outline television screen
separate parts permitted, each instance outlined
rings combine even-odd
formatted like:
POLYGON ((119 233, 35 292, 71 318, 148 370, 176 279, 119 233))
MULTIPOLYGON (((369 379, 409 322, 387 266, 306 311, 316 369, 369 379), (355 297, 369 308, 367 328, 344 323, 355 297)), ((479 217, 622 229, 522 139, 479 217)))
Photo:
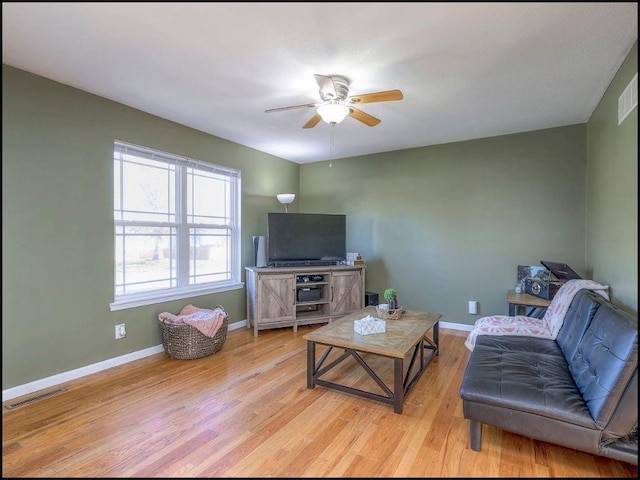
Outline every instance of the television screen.
POLYGON ((317 265, 334 265, 346 259, 346 215, 336 214, 272 213, 268 213, 268 263, 277 266, 294 266, 298 264, 317 265))

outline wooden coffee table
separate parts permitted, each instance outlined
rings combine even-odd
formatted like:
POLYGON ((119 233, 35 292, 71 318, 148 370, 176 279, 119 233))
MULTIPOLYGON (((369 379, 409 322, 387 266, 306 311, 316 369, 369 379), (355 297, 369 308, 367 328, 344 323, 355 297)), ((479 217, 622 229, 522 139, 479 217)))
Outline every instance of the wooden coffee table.
POLYGON ((354 331, 354 321, 370 315, 376 317, 376 308, 372 306, 354 312, 302 336, 307 342, 307 388, 311 389, 318 385, 393 405, 395 413, 402 413, 405 396, 422 374, 434 356, 439 355, 438 334, 440 314, 414 311, 406 311, 399 320, 386 320, 386 331, 382 333, 360 335, 354 331), (366 373, 375 381, 385 394, 383 395, 320 378, 347 358, 354 358, 366 373), (393 388, 388 387, 385 383, 364 360, 361 353, 371 354, 393 360, 393 388), (324 365, 334 348, 345 350, 340 356, 324 365), (328 347, 316 362, 316 345, 323 345, 328 347), (405 373, 405 359, 409 362, 405 373))

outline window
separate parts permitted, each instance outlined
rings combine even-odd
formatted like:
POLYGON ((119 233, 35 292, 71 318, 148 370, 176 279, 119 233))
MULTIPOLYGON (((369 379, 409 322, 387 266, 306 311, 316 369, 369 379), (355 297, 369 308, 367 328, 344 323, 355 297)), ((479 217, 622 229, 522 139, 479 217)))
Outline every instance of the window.
POLYGON ((111 309, 116 310, 241 287, 240 276, 240 171, 116 141, 114 148, 115 294, 111 309))

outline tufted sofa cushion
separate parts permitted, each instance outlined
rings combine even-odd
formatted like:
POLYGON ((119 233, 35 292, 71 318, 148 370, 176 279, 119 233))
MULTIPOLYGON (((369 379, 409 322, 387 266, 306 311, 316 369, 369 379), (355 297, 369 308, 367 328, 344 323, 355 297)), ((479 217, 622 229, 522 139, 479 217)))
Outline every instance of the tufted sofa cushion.
MULTIPOLYGON (((593 418, 600 428, 605 428, 609 422, 624 393, 624 388, 637 370, 637 322, 629 316, 623 314, 611 304, 605 303, 598 310, 583 337, 573 358, 569 363, 569 370, 589 409, 593 418)), ((634 424, 630 424, 621 435, 629 431, 634 424)), ((637 414, 632 423, 637 423, 637 414)))
POLYGON ((487 404, 508 409, 516 409, 530 414, 571 423, 588 428, 594 428, 594 422, 579 390, 574 383, 563 356, 555 341, 547 339, 520 337, 503 337, 479 336, 473 353, 474 361, 469 364, 462 383, 461 394, 465 400, 487 404))
POLYGON ((562 327, 559 332, 556 340, 561 349, 565 358, 569 363, 573 358, 585 332, 590 325, 595 314, 601 304, 600 297, 596 294, 588 290, 581 290, 575 296, 569 307, 562 327))

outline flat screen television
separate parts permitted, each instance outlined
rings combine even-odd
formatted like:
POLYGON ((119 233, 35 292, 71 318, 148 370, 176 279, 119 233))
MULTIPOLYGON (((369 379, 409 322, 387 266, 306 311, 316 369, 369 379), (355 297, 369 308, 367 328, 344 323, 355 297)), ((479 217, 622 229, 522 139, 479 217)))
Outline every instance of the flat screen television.
POLYGON ((346 215, 342 214, 272 213, 268 213, 268 264, 276 266, 319 265, 335 265, 346 260, 346 215))

